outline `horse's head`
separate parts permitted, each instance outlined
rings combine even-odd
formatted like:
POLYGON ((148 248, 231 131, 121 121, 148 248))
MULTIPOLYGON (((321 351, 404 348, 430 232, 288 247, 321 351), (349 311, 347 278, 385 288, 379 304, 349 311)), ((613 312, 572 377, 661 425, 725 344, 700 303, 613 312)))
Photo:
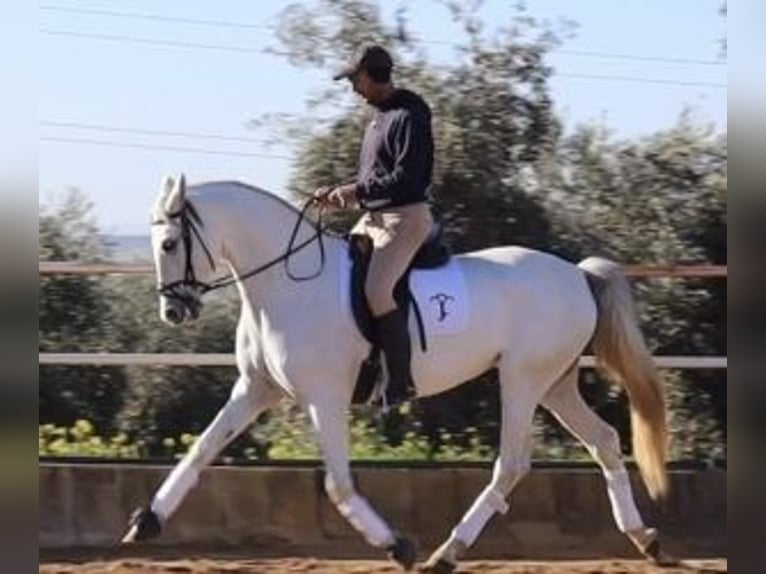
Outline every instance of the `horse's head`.
POLYGON ((215 269, 214 260, 200 230, 204 224, 193 204, 186 197, 186 187, 185 178, 182 174, 176 181, 170 177, 166 178, 152 211, 151 243, 160 299, 160 315, 162 320, 171 324, 179 324, 189 317, 195 320, 202 307, 201 296, 207 289, 207 283, 215 269))

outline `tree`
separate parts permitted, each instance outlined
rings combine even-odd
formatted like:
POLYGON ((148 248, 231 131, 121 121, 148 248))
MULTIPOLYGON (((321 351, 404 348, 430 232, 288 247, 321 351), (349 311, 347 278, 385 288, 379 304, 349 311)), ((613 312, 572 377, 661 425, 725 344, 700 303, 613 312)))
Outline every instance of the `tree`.
MULTIPOLYGON (((210 421, 227 396, 236 375, 233 369, 137 367, 78 367, 44 366, 40 368, 39 422, 71 427, 80 418, 94 423, 96 435, 107 435, 118 430, 126 432, 132 440, 142 440, 149 454, 163 454, 163 438, 177 438, 186 433, 199 433, 210 421)), ((234 330, 239 313, 235 297, 230 294, 208 296, 206 313, 195 323, 178 330, 163 324, 158 318, 155 283, 150 278, 95 276, 40 277, 39 350, 53 352, 232 352, 234 330)), ((93 261, 105 258, 109 254, 101 239, 86 196, 75 189, 57 208, 42 208, 39 221, 40 260, 56 261, 65 260, 93 261)))
MULTIPOLYGON (((476 7, 450 1, 444 3, 466 34, 453 65, 433 66, 407 29, 406 9, 401 9, 394 24, 385 23, 375 3, 353 0, 319 0, 309 5, 293 5, 282 12, 279 30, 280 47, 293 65, 336 70, 361 45, 371 42, 383 43, 396 55, 398 81, 424 95, 433 108, 436 145, 435 198, 450 241, 457 251, 513 243, 555 252, 573 260, 592 254, 608 255, 622 262, 721 261, 725 253, 725 217, 726 159, 725 138, 698 128, 685 115, 674 128, 636 142, 616 142, 605 128, 584 126, 564 138, 547 85, 551 70, 545 63, 545 54, 557 44, 561 33, 540 26, 521 11, 492 39, 485 33, 483 24, 473 16, 476 7)), ((664 281, 638 287, 644 324, 654 348, 661 353, 724 353, 722 296, 726 288, 698 282, 664 281)), ((354 174, 360 137, 368 115, 361 103, 338 107, 342 92, 328 81, 328 88, 308 103, 312 113, 328 102, 340 111, 327 120, 288 124, 286 135, 300 145, 291 187, 296 193, 350 179, 354 174)), ((441 425, 454 430, 476 425, 487 440, 496 441, 498 412, 496 387, 473 383, 447 395, 423 401, 415 410, 418 425, 437 441, 441 425)), ((711 430, 720 434, 725 425, 725 406, 720 374, 686 374, 674 377, 671 398, 678 424, 701 424, 695 440, 709 438, 711 430)), ((627 435, 628 425, 623 395, 587 376, 585 392, 601 412, 627 435)), ((702 452, 708 443, 701 440, 680 450, 702 452)), ((488 373, 479 382, 493 382, 495 373, 488 373)), ((345 215, 340 224, 346 227, 353 216, 345 215)))
MULTIPOLYGON (((509 26, 490 39, 464 3, 449 2, 446 7, 465 32, 464 44, 456 50, 456 64, 432 67, 407 28, 406 9, 399 10, 395 24, 384 23, 376 3, 352 0, 318 0, 313 3, 289 6, 282 12, 278 29, 279 49, 296 66, 326 69, 328 77, 365 43, 382 43, 396 56, 396 82, 422 94, 432 108, 436 150, 434 181, 435 211, 444 223, 446 240, 458 251, 512 243, 545 249, 551 246, 550 224, 540 197, 530 193, 529 177, 542 157, 552 153, 560 133, 548 89, 549 68, 544 64, 544 53, 557 43, 556 35, 519 12, 509 26)), ((345 107, 337 104, 349 87, 328 82, 328 88, 307 103, 313 112, 328 102, 341 111, 325 121, 280 122, 285 136, 298 144, 299 151, 290 187, 296 195, 353 178, 362 134, 369 119, 369 109, 359 101, 345 107)), ((428 435, 438 441, 440 426, 463 428, 470 426, 486 428, 485 438, 496 440, 492 422, 497 420, 497 390, 491 385, 472 384, 447 395, 424 401, 415 411, 428 435), (471 403, 470 416, 462 406, 471 403)), ((334 225, 347 230, 357 214, 335 216, 334 225)), ((493 372, 481 380, 491 382, 496 378, 493 372)), ((397 429, 390 427, 392 437, 397 429)))
MULTIPOLYGON (((578 255, 601 254, 626 263, 726 263, 726 203, 727 154, 726 137, 694 124, 685 114, 674 127, 637 141, 618 142, 603 127, 583 127, 561 142, 544 185, 549 191, 546 204, 550 213, 567 214, 554 224, 557 240, 570 246, 579 244, 578 255)), ((666 280, 636 282, 643 327, 656 354, 705 355, 726 354, 726 285, 718 280, 666 280)), ((689 371, 667 374, 678 455, 719 456, 725 447, 726 425, 726 373, 689 371)), ((627 432, 621 395, 599 392, 600 385, 589 386, 590 398, 601 404, 603 413, 627 432)))
MULTIPOLYGON (((397 81, 421 93, 432 106, 436 147, 435 191, 436 209, 445 223, 447 237, 459 251, 503 243, 522 243, 543 248, 549 245, 549 225, 538 199, 528 194, 523 175, 553 146, 561 131, 553 113, 547 82, 550 71, 542 57, 556 42, 554 33, 521 16, 493 39, 484 38, 480 24, 461 3, 453 2, 446 6, 465 31, 465 44, 457 50, 458 62, 452 66, 431 67, 407 29, 406 10, 401 10, 395 24, 385 24, 375 3, 359 1, 319 0, 311 4, 292 5, 282 12, 278 29, 279 47, 293 65, 328 69, 337 69, 359 46, 371 42, 384 43, 397 57, 397 81)), ((299 144, 299 153, 290 188, 297 194, 350 179, 354 175, 361 136, 370 111, 358 100, 326 122, 306 121, 288 123, 284 135, 299 144)), ((330 101, 334 106, 347 86, 331 85, 308 104, 313 111, 330 101)), ((346 229, 354 214, 340 218, 346 229)))
MULTIPOLYGON (((131 367, 126 370, 127 381, 122 408, 116 413, 115 426, 133 438, 144 443, 149 454, 156 455, 164 454, 163 440, 167 438, 177 439, 186 433, 199 434, 208 425, 227 398, 237 375, 236 369, 225 367, 131 367)), ((151 280, 124 278, 112 287, 111 299, 119 330, 124 334, 115 344, 114 351, 156 353, 233 353, 236 322, 239 316, 238 302, 234 293, 210 294, 205 298, 205 309, 198 320, 179 327, 166 326, 160 319, 157 310, 157 296, 151 280)))
MULTIPOLYGON (((114 333, 110 325, 112 317, 107 292, 97 278, 76 276, 40 277, 39 306, 39 351, 58 352, 94 352, 107 350, 114 333)), ((118 368, 40 366, 39 415, 40 423, 71 425, 79 418, 88 418, 102 431, 109 431, 114 416, 121 404, 121 392, 125 385, 124 372, 118 368)), ((106 253, 91 213, 92 206, 81 192, 73 189, 60 206, 41 210, 39 221, 39 259, 51 261, 70 260, 93 261, 106 253)))

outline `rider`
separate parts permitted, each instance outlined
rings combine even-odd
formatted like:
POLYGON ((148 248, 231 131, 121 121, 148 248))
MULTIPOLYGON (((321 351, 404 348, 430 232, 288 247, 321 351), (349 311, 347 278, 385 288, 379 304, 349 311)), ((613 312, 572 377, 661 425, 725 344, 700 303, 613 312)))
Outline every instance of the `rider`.
POLYGON ((360 153, 358 173, 355 182, 317 190, 315 195, 341 207, 355 203, 366 211, 352 231, 371 236, 374 246, 365 287, 366 297, 374 317, 379 341, 384 352, 389 379, 386 395, 387 403, 392 405, 406 399, 411 383, 410 361, 411 357, 410 339, 405 315, 397 306, 393 296, 394 287, 427 237, 432 225, 432 218, 427 199, 432 177, 434 145, 432 137, 430 108, 420 96, 408 90, 395 87, 391 78, 393 63, 391 56, 383 47, 373 45, 365 47, 349 66, 334 76, 333 80, 348 79, 354 90, 374 108, 372 120, 366 127, 360 153))

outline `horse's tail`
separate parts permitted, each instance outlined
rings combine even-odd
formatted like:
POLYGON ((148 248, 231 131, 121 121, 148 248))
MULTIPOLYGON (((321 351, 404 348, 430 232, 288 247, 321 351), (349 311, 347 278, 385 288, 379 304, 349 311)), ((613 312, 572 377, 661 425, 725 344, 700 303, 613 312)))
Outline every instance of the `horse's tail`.
POLYGON ((652 498, 657 499, 665 496, 668 486, 666 470, 667 436, 666 407, 660 378, 639 327, 629 284, 618 264, 603 258, 592 257, 584 260, 578 266, 585 271, 598 308, 598 319, 591 345, 600 365, 610 378, 624 387, 628 395, 631 407, 631 413, 633 452, 644 481, 652 498))

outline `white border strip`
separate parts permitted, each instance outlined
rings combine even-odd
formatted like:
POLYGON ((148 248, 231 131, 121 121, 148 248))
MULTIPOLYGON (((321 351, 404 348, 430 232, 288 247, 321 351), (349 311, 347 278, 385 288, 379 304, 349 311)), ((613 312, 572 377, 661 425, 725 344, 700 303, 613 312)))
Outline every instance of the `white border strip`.
MULTIPOLYGON (((170 354, 132 353, 39 353, 39 365, 79 365, 104 366, 236 366, 234 354, 217 353, 207 354, 180 353, 170 354)), ((654 356, 656 367, 668 369, 727 369, 727 357, 711 356, 654 356)), ((591 356, 581 357, 580 363, 581 367, 591 368, 595 366, 595 358, 591 356)))
MULTIPOLYGON (((44 275, 55 274, 85 275, 116 274, 141 275, 154 273, 154 269, 151 263, 86 263, 74 261, 39 261, 39 273, 44 275)), ((683 277, 694 278, 717 277, 727 277, 727 265, 715 265, 701 264, 699 265, 627 265, 623 267, 627 275, 633 277, 658 278, 678 278, 683 277)))

